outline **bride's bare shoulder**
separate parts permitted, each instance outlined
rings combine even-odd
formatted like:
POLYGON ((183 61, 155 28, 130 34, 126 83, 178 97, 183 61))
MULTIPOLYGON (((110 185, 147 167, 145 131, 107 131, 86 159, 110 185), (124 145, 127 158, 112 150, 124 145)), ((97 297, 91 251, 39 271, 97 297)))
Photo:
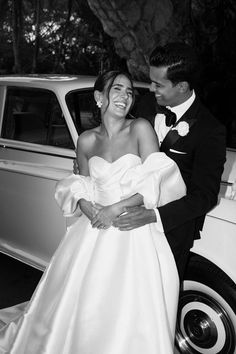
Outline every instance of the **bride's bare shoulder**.
POLYGON ((96 139, 96 137, 100 130, 100 127, 97 127, 92 129, 84 131, 85 132, 81 133, 78 139, 77 146, 83 149, 84 150, 86 150, 91 147, 94 143, 96 139))
POLYGON ((146 151, 147 145, 152 148, 150 149, 153 151, 159 151, 158 142, 158 140, 155 132, 151 124, 147 119, 143 118, 136 118, 132 124, 131 135, 135 137, 138 141, 140 145, 141 146, 145 146, 146 151))
POLYGON ((100 132, 100 126, 98 127, 96 127, 92 129, 87 130, 80 134, 82 135, 79 136, 79 140, 83 142, 83 141, 87 141, 89 138, 89 140, 95 138, 100 132))
POLYGON ((149 121, 147 119, 143 118, 135 118, 137 119, 133 119, 130 125, 130 128, 135 131, 139 132, 139 131, 143 132, 144 131, 148 131, 153 130, 153 128, 149 121))

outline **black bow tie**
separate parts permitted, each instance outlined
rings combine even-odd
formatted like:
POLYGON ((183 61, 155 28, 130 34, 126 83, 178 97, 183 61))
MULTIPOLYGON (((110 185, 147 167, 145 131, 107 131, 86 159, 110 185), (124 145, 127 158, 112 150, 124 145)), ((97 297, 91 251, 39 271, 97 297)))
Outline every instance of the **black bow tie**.
POLYGON ((166 116, 165 120, 166 126, 170 127, 171 126, 175 124, 176 122, 176 114, 169 109, 164 106, 163 105, 160 109, 160 113, 164 114, 166 116))

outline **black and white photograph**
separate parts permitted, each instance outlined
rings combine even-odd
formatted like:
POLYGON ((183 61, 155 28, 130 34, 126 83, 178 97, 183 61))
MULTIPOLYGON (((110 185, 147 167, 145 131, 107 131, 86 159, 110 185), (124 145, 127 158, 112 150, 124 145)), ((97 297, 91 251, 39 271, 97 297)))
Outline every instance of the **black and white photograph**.
POLYGON ((0 289, 0 354, 236 354, 236 48, 236 2, 232 0, 186 0, 65 0, 0 0, 0 289))

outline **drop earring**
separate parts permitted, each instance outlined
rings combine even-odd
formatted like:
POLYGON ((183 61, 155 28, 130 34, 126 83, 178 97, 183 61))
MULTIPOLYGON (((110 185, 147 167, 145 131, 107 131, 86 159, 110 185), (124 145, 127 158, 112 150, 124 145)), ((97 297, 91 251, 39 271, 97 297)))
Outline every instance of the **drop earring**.
POLYGON ((103 107, 102 106, 102 100, 100 100, 96 102, 96 104, 98 107, 99 108, 103 107))

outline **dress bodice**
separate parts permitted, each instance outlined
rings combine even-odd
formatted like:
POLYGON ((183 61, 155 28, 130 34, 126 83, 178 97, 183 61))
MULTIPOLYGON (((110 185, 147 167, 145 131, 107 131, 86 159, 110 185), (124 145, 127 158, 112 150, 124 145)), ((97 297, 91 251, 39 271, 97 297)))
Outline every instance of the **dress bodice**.
POLYGON ((98 156, 94 156, 90 158, 89 163, 89 167, 90 175, 94 183, 94 200, 99 203, 106 205, 119 201, 122 195, 120 186, 120 182, 127 170, 138 165, 141 165, 141 161, 140 157, 134 154, 129 153, 122 156, 113 162, 109 162, 103 158, 98 156))
POLYGON ((185 193, 186 189, 180 173, 174 161, 169 158, 163 153, 156 152, 149 155, 143 163, 140 157, 131 153, 126 154, 114 161, 110 162, 99 156, 94 156, 89 159, 89 176, 77 175, 71 175, 58 183, 56 187, 55 197, 65 216, 73 216, 79 212, 78 202, 81 198, 104 205, 109 205, 131 196, 137 193, 142 194, 144 205, 148 209, 163 205, 169 202, 182 197, 185 193))

